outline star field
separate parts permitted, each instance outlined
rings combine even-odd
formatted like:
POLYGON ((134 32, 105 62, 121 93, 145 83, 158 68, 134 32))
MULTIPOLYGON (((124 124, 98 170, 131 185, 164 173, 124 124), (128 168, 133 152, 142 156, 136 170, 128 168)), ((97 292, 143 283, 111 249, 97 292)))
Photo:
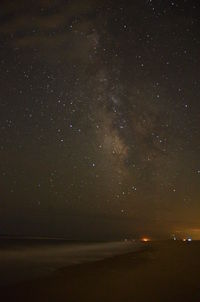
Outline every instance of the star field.
POLYGON ((0 233, 66 236, 73 239, 88 238, 107 238, 136 237, 146 233, 156 236, 168 236, 173 232, 185 230, 192 232, 199 228, 200 196, 200 127, 200 102, 199 53, 200 49, 199 20, 200 4, 196 1, 125 1, 83 1, 45 0, 29 1, 22 0, 13 2, 2 1, 0 12, 0 90, 0 143, 1 165, 0 170, 1 196, 0 233))

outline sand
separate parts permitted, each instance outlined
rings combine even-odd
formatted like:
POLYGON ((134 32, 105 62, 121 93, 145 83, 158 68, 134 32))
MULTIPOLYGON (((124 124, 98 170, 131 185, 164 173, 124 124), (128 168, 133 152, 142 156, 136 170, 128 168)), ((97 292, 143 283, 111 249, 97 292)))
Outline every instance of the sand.
POLYGON ((92 263, 87 263, 61 269, 47 278, 43 278, 8 287, 1 288, 1 297, 0 301, 27 301, 47 302, 54 301, 79 302, 84 301, 101 302, 105 301, 114 302, 147 302, 164 302, 168 301, 173 302, 187 302, 191 301, 196 302, 200 302, 200 242, 196 241, 191 243, 175 242, 167 241, 169 242, 152 242, 144 251, 136 252, 92 263))

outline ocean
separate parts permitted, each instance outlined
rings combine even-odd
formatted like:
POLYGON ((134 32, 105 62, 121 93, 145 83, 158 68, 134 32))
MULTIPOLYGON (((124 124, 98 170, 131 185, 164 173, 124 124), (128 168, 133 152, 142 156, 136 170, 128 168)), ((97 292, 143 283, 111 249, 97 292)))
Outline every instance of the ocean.
POLYGON ((101 260, 106 258, 139 250, 143 248, 143 244, 138 241, 131 240, 129 241, 105 242, 81 242, 58 239, 20 238, 9 239, 3 237, 0 241, 0 278, 1 286, 4 286, 43 276, 49 275, 61 268, 82 263, 101 260))

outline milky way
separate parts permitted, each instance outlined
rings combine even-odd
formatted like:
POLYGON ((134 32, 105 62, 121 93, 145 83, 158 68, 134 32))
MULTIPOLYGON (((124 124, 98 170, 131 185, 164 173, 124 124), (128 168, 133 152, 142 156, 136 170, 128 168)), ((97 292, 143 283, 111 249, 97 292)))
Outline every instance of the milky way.
POLYGON ((199 63, 200 42, 198 14, 200 10, 198 1, 132 1, 83 1, 45 0, 29 1, 21 0, 12 2, 2 1, 0 11, 0 37, 1 41, 0 56, 1 93, 0 102, 1 201, 0 226, 1 233, 64 236, 75 239, 86 238, 119 238, 140 236, 144 234, 155 236, 168 236, 177 231, 185 231, 197 234, 200 229, 199 221, 200 175, 200 132, 199 125, 200 115, 199 94, 200 90, 199 63))

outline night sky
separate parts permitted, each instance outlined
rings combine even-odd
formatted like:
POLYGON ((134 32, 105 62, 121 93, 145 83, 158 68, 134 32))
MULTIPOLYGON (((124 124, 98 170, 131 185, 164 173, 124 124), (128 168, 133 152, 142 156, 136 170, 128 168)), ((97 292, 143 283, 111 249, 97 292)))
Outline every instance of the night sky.
POLYGON ((124 1, 94 0, 24 0, 6 1, 0 3, 0 183, 1 187, 0 210, 0 234, 54 236, 64 236, 71 239, 107 239, 137 237, 147 235, 156 237, 169 236, 175 232, 186 232, 200 238, 200 44, 200 2, 189 0, 176 1, 144 0, 124 1))

